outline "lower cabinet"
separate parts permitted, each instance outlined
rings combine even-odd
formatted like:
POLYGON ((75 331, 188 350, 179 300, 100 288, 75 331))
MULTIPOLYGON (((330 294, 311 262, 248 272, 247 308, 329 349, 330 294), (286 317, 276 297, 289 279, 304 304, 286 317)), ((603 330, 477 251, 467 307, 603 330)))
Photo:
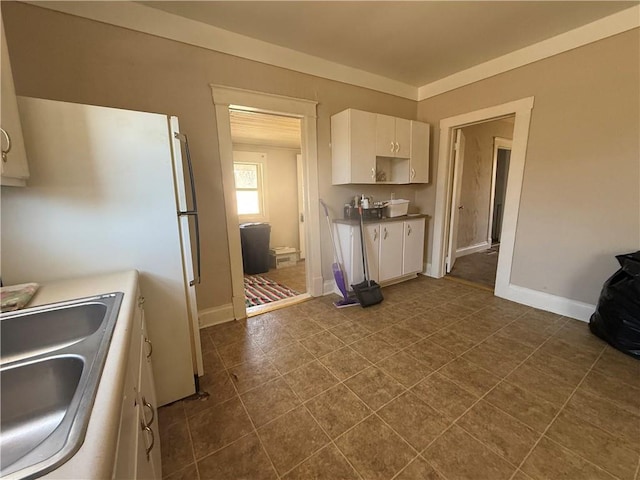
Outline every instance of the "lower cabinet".
POLYGON ((162 479, 160 444, 157 405, 151 360, 153 347, 148 338, 143 309, 144 297, 138 295, 138 307, 136 311, 131 334, 129 357, 122 404, 116 462, 113 475, 114 479, 162 479))
MULTIPOLYGON (((381 283, 398 279, 418 273, 423 270, 423 260, 425 225, 425 218, 410 219, 365 224, 364 236, 369 278, 381 283)), ((356 225, 336 223, 337 243, 341 251, 343 264, 348 285, 357 284, 364 279, 363 271, 362 252, 360 237, 360 227, 356 225)))

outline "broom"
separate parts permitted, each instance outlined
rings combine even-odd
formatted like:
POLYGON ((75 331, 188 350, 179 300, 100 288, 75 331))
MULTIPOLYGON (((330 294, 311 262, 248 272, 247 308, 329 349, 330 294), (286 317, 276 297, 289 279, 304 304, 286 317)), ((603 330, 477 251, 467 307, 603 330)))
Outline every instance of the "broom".
POLYGON ((364 237, 364 232, 363 211, 361 206, 359 207, 360 221, 360 238, 361 242, 363 263, 364 281, 358 284, 352 286, 355 294, 361 306, 364 308, 378 304, 383 301, 383 297, 380 285, 374 281, 369 279, 368 267, 366 257, 366 249, 364 237))
POLYGON ((358 302, 354 299, 349 297, 348 294, 343 270, 338 260, 337 251, 331 223, 329 216, 328 209, 326 205, 322 199, 319 200, 324 210, 329 230, 330 237, 331 237, 334 260, 332 265, 332 269, 336 285, 342 294, 344 299, 334 302, 334 306, 338 308, 343 308, 351 306, 358 305, 358 302))

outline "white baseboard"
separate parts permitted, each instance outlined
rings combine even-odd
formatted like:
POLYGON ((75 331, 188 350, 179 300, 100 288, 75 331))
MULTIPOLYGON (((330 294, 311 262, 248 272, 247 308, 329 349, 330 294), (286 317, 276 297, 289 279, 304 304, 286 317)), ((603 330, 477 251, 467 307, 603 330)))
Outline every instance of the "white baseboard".
POLYGON ((568 317, 587 322, 596 309, 595 305, 590 304, 523 287, 511 284, 502 292, 496 291, 494 295, 522 304, 568 317))
POLYGON ((324 280, 322 294, 323 296, 331 294, 336 294, 342 296, 342 294, 337 287, 334 280, 332 279, 330 280, 324 280))
POLYGON ((199 311, 198 314, 200 328, 204 328, 234 320, 234 316, 233 305, 231 303, 199 311))
POLYGON ((461 248, 456 250, 456 257, 460 257, 478 252, 489 249, 491 246, 487 241, 481 243, 461 248))

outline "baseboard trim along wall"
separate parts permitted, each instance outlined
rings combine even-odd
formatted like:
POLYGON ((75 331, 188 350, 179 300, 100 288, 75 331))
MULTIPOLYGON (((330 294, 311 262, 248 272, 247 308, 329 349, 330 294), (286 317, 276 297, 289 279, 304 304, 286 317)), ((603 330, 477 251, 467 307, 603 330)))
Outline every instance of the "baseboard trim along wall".
POLYGON ((594 305, 523 287, 510 284, 505 291, 500 294, 496 291, 496 295, 509 300, 543 310, 586 322, 588 322, 597 307, 594 305))
POLYGON ((231 303, 203 310, 198 312, 199 325, 201 329, 227 322, 234 320, 233 305, 231 303))
POLYGON ((482 251, 491 248, 491 245, 487 241, 480 243, 465 247, 460 248, 456 250, 456 257, 460 257, 468 255, 482 251))

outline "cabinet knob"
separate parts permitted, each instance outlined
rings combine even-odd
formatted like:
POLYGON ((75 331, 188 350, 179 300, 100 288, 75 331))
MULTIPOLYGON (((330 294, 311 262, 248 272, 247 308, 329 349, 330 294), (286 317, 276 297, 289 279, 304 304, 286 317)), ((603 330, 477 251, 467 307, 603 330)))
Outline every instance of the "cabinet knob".
POLYGON ((388 232, 386 227, 385 226, 384 231, 383 239, 386 239, 388 236, 388 232))
POLYGON ((6 145, 7 143, 6 149, 2 147, 1 152, 2 160, 5 164, 8 160, 7 156, 11 149, 11 140, 9 135, 6 130, 0 128, 0 131, 5 138, 6 140, 6 145))
MULTIPOLYGON (((155 411, 153 405, 148 402, 145 398, 146 397, 142 396, 142 402, 144 407, 148 408, 151 413, 151 419, 147 422, 144 424, 148 427, 149 427, 153 424, 155 417, 155 411)), ((143 413, 143 418, 146 422, 146 418, 143 413)))
POLYGON ((407 225, 408 229, 408 232, 407 234, 409 237, 412 231, 411 226, 409 225, 407 225))
POLYGON ((145 297, 141 296, 139 296, 138 301, 138 306, 141 307, 144 305, 145 301, 145 297))
POLYGON ((373 238, 374 242, 377 240, 378 236, 377 228, 376 230, 375 228, 373 232, 374 234, 373 238))
POLYGON ((146 449, 146 453, 147 461, 150 461, 150 453, 152 450, 154 446, 155 442, 155 437, 153 429, 146 425, 142 425, 142 430, 148 432, 151 436, 151 442, 150 446, 146 449))
POLYGON ((395 151, 396 153, 399 152, 400 148, 400 146, 398 142, 396 142, 395 145, 395 151))
POLYGON ((395 146, 394 142, 390 142, 390 151, 393 152, 395 151, 395 146))
POLYGON ((146 356, 146 358, 150 358, 152 354, 153 350, 153 346, 151 341, 147 338, 145 336, 144 341, 145 343, 149 345, 149 350, 146 356))
POLYGON ((376 178, 376 173, 375 168, 374 166, 371 170, 371 177, 374 181, 376 178))
POLYGON ((415 176, 415 169, 411 168, 411 172, 410 177, 412 180, 415 176))

